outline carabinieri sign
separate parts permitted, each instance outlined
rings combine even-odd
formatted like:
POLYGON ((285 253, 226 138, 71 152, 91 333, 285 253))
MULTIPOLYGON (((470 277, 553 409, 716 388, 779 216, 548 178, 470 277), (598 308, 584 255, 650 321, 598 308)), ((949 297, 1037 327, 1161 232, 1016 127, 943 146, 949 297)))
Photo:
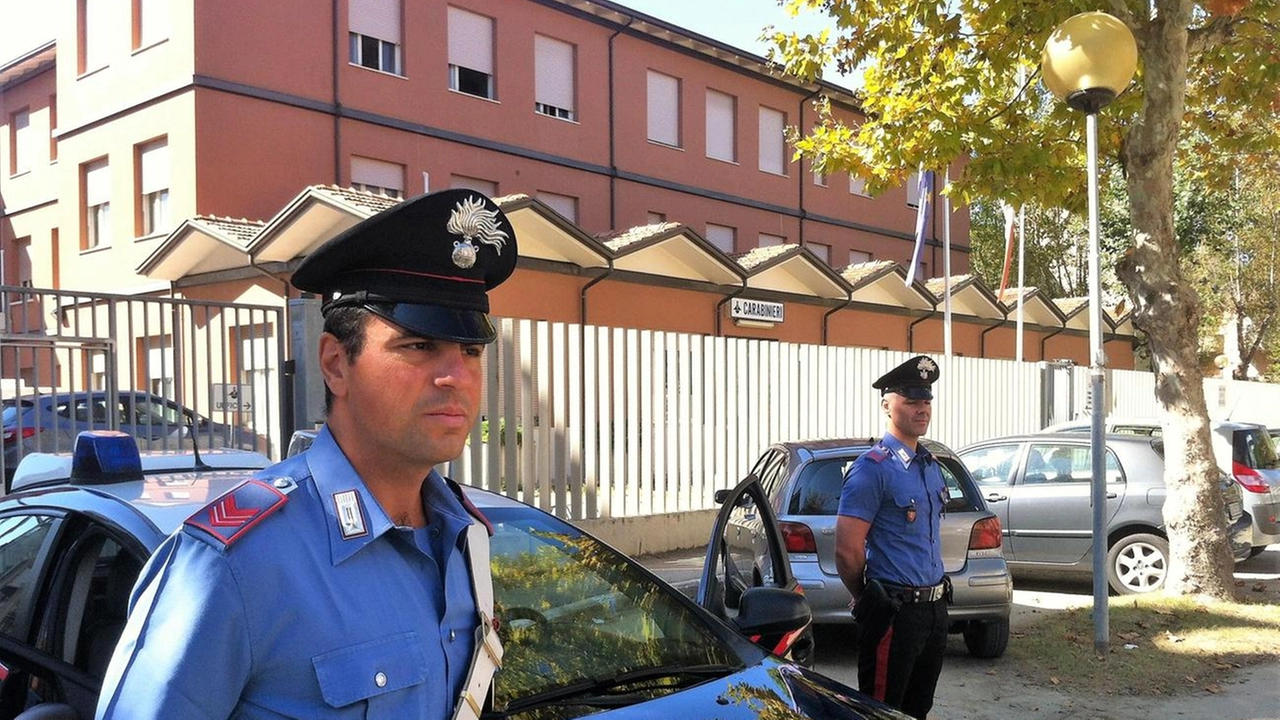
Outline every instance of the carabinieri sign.
POLYGON ((781 324, 784 320, 784 303, 736 298, 731 303, 731 318, 756 320, 781 324))

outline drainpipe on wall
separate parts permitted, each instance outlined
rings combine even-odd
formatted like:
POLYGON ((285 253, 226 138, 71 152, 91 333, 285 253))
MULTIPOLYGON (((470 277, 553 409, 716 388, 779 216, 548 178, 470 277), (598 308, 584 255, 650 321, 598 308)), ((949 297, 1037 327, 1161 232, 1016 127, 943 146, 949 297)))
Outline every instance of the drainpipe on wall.
POLYGON ((822 343, 824 346, 828 344, 828 322, 831 315, 837 312, 848 308, 853 302, 852 294, 850 293, 846 301, 842 304, 824 313, 822 324, 822 343))
POLYGON ((986 359, 985 346, 985 338, 987 333, 1004 325, 1008 320, 1008 314, 1007 311, 999 321, 982 331, 980 335, 980 357, 986 359))
POLYGON ((743 294, 748 288, 748 281, 746 277, 742 277, 742 287, 724 297, 717 303, 715 311, 715 336, 718 337, 722 336, 722 331, 721 312, 724 305, 733 299, 743 294))
POLYGON ((628 16, 626 24, 614 31, 608 38, 608 92, 609 114, 609 160, 610 164, 609 195, 610 229, 616 229, 617 225, 616 216, 616 186, 618 175, 616 160, 616 108, 614 92, 614 40, 622 31, 630 27, 636 18, 628 16))
POLYGON ((937 312, 936 306, 926 312, 926 313, 916 320, 910 323, 907 331, 908 351, 913 353, 914 349, 914 329, 916 325, 930 318, 937 312))
POLYGON ((613 258, 607 259, 608 265, 606 270, 592 279, 583 286, 580 292, 580 312, 579 323, 583 328, 587 323, 587 292, 591 287, 605 279, 614 272, 613 258))
MULTIPOLYGON (((799 230, 798 243, 800 247, 805 247, 805 221, 807 217, 807 212, 804 201, 805 194, 804 189, 806 184, 805 180, 803 159, 801 160, 797 171, 798 181, 798 195, 799 215, 798 222, 799 230)), ((801 100, 798 112, 799 119, 797 127, 803 132, 804 125, 804 110, 809 101, 820 93, 820 87, 816 87, 801 100)), ((824 316, 823 342, 826 343, 826 317, 824 316)))
POLYGON ((1042 338, 1040 342, 1040 360, 1043 361, 1046 356, 1046 349, 1047 341, 1058 334, 1063 332, 1066 328, 1065 325, 1042 338))
MULTIPOLYGON (((340 99, 340 80, 341 62, 339 52, 339 48, 348 46, 340 36, 339 17, 339 0, 332 0, 331 7, 331 13, 334 39, 332 51, 332 92, 334 108, 334 184, 340 187, 342 162, 341 153, 341 125, 342 105, 340 99)), ((250 264, 255 267, 251 257, 250 264)), ((289 296, 285 294, 286 301, 289 296)))

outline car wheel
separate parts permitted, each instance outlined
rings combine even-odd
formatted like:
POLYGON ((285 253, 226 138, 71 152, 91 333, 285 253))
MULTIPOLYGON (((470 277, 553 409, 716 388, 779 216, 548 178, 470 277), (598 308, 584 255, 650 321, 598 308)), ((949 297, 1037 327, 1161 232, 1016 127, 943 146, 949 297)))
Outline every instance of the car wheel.
POLYGON ((1010 629, 1009 620, 973 621, 968 623, 963 632, 963 636, 966 647, 971 655, 978 658, 997 658, 1003 655, 1007 647, 1010 629))
POLYGON ((1107 562, 1108 580, 1110 587, 1117 593, 1122 595, 1152 592, 1163 587, 1168 573, 1168 542, 1164 538, 1146 533, 1135 533, 1115 541, 1108 552, 1107 562))

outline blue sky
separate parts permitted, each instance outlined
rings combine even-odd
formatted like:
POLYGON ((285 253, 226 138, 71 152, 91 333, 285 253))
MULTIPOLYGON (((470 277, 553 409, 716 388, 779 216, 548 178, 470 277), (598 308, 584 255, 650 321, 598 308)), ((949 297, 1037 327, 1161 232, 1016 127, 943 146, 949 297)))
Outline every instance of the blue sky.
MULTIPOLYGON (((777 0, 614 0, 620 4, 760 56, 767 56, 768 45, 758 39, 764 27, 774 25, 781 30, 801 32, 817 32, 830 22, 824 14, 807 11, 793 19, 777 0)), ((841 79, 829 73, 827 80, 846 87, 855 87, 859 84, 852 79, 841 79)))

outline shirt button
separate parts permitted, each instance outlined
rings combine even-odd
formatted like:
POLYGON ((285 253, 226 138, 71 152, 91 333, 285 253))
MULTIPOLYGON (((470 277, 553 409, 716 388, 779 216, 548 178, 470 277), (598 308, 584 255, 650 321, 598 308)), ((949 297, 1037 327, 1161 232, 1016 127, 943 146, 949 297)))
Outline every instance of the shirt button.
POLYGON ((451 642, 455 641, 456 637, 456 631, 454 630, 450 630, 449 635, 449 641, 451 642))
POLYGON ((385 687, 388 679, 386 674, 380 671, 375 674, 374 679, 375 685, 380 688, 385 687))

